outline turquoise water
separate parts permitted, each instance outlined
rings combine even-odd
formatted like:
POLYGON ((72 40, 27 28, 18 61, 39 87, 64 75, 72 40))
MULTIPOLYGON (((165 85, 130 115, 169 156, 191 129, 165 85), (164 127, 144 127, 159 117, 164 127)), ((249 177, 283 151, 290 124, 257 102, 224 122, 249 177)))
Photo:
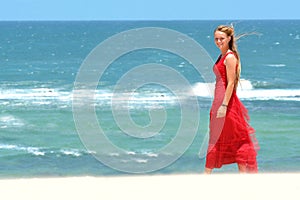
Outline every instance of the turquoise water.
MULTIPOLYGON (((213 30, 218 24, 231 23, 227 21, 120 21, 58 22, 0 22, 1 31, 0 56, 0 177, 4 177, 104 175, 118 175, 126 173, 107 166, 94 157, 94 152, 86 148, 79 135, 74 122, 72 106, 72 94, 75 80, 82 62, 97 45, 113 35, 129 29, 148 27, 160 27, 172 29, 187 35, 202 45, 214 60, 219 53, 213 42, 213 30)), ((299 66, 300 56, 300 21, 269 21, 255 20, 236 22, 236 32, 241 33, 255 31, 260 34, 247 36, 238 41, 239 49, 242 59, 242 76, 244 85, 239 95, 249 111, 251 119, 250 123, 256 130, 260 146, 258 157, 259 171, 264 172, 298 172, 300 168, 300 148, 299 144, 300 118, 300 70, 299 66)), ((148 110, 161 111, 163 107, 167 115, 165 126, 156 134, 151 137, 135 138, 125 133, 115 121, 111 106, 111 99, 114 87, 122 76, 134 67, 146 63, 157 63, 170 66, 189 80, 193 89, 198 96, 198 102, 201 108, 199 124, 199 129, 192 143, 182 156, 173 163, 151 173, 202 173, 205 161, 199 154, 208 126, 208 114, 211 102, 208 95, 201 93, 201 89, 205 84, 190 63, 171 53, 151 49, 147 49, 126 54, 111 64, 99 82, 97 89, 95 108, 98 121, 109 140, 116 146, 124 150, 126 155, 114 152, 104 153, 104 157, 113 162, 133 162, 139 169, 146 168, 151 164, 151 160, 161 158, 157 151, 175 140, 181 117, 180 104, 169 89, 151 84, 137 90, 136 95, 129 104, 116 103, 116 111, 128 108, 133 121, 140 126, 144 127, 151 123, 148 110)), ((236 165, 229 165, 215 172, 237 172, 236 165)), ((140 78, 146 77, 150 74, 143 74, 140 78)), ((191 125, 194 119, 190 119, 191 125)))

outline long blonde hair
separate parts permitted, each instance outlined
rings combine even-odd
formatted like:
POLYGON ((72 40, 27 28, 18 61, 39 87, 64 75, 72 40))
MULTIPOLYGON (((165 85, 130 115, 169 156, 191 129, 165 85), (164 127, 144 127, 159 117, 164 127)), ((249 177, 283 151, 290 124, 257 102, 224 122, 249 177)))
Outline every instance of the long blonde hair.
POLYGON ((231 37, 231 40, 229 42, 229 48, 235 55, 237 59, 238 65, 236 76, 235 84, 235 88, 237 87, 239 80, 240 82, 241 69, 241 65, 239 53, 237 47, 236 42, 242 35, 235 37, 234 29, 232 25, 230 26, 225 25, 221 25, 217 27, 214 32, 219 31, 226 33, 227 35, 231 37))

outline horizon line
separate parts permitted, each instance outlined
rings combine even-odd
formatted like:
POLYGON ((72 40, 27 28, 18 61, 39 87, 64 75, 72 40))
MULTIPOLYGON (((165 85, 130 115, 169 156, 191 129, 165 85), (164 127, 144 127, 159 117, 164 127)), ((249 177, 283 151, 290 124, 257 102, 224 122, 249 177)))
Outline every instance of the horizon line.
POLYGON ((246 19, 248 18, 242 19, 233 19, 228 18, 230 19, 8 19, 0 20, 0 22, 54 22, 59 21, 63 22, 64 21, 69 22, 67 21, 74 22, 85 21, 89 22, 94 21, 229 21, 227 20, 236 21, 281 21, 292 21, 292 20, 296 21, 300 20, 300 19, 294 19, 280 18, 276 19, 272 18, 268 19, 246 19))

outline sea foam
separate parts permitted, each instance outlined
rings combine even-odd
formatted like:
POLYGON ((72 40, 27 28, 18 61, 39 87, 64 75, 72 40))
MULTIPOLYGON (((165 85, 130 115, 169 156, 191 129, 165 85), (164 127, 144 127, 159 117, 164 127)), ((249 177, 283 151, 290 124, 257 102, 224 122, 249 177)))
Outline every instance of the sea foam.
MULTIPOLYGON (((237 91, 238 96, 242 99, 253 100, 274 100, 293 101, 300 101, 300 89, 258 89, 254 88, 251 82, 252 81, 242 79, 240 82, 237 91)), ((211 98, 213 97, 213 91, 214 83, 196 83, 193 87, 193 93, 198 96, 200 97, 211 98)))

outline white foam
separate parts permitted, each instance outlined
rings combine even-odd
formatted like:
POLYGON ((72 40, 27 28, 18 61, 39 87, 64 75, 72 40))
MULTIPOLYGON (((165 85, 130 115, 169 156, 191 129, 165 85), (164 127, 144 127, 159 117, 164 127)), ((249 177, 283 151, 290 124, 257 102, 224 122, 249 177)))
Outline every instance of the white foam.
POLYGON ((138 163, 145 164, 149 161, 146 159, 136 159, 135 161, 138 163))
POLYGON ((256 89, 258 90, 243 91, 245 90, 238 91, 238 95, 241 99, 264 100, 277 100, 296 101, 300 101, 300 89, 288 89, 290 90, 282 89, 256 89))
MULTIPOLYGON (((249 80, 244 80, 244 79, 240 81, 237 91, 238 96, 242 99, 253 100, 275 100, 294 101, 300 101, 300 89, 255 89, 252 84, 249 80)), ((194 85, 193 89, 193 93, 198 96, 201 97, 212 98, 211 92, 210 92, 208 88, 210 88, 214 87, 214 83, 198 83, 194 85)))
POLYGON ((204 83, 200 82, 195 84, 194 85, 192 88, 192 93, 190 94, 202 97, 212 97, 213 95, 213 94, 215 83, 204 83))
POLYGON ((36 147, 27 147, 15 145, 5 144, 0 144, 0 149, 14 150, 17 151, 24 151, 31 154, 38 156, 44 156, 45 154, 45 152, 44 152, 38 148, 36 147))
MULTIPOLYGON (((199 82, 194 85, 192 91, 193 89, 193 94, 194 94, 201 97, 212 97, 214 92, 215 83, 205 83, 199 82)), ((242 90, 246 91, 254 89, 250 81, 248 80, 242 79, 239 81, 238 90, 242 90)))
POLYGON ((81 153, 76 150, 61 150, 60 152, 64 154, 65 155, 69 155, 77 157, 81 156, 81 153))
POLYGON ((5 116, 0 116, 0 128, 15 127, 21 127, 25 125, 25 123, 20 119, 12 115, 3 115, 5 116))
POLYGON ((24 149, 28 150, 27 151, 27 152, 37 156, 44 156, 45 154, 45 152, 39 150, 39 148, 35 147, 28 147, 24 149))
POLYGON ((242 78, 239 82, 238 88, 236 89, 241 90, 245 90, 243 91, 248 90, 252 90, 253 88, 251 81, 243 79, 242 78))
POLYGON ((15 89, 1 90, 0 93, 0 99, 44 99, 58 98, 61 99, 69 98, 70 97, 68 92, 60 92, 53 89, 47 88, 36 88, 32 89, 15 89))
POLYGON ((17 149, 17 146, 15 145, 4 144, 0 144, 0 149, 6 149, 10 150, 13 149, 17 149))
POLYGON ((149 157, 158 157, 158 154, 150 152, 147 152, 143 153, 143 154, 149 157))
MULTIPOLYGON (((188 98, 191 96, 197 96, 205 98, 213 98, 215 83, 208 83, 198 82, 192 86, 192 90, 188 91, 184 90, 184 87, 177 95, 168 91, 160 90, 157 88, 152 88, 150 87, 144 90, 118 94, 114 94, 114 91, 109 89, 87 90, 84 89, 76 92, 76 101, 73 101, 73 91, 62 91, 58 89, 45 88, 23 89, 14 89, 0 90, 0 97, 1 101, 0 105, 5 106, 17 106, 21 107, 33 105, 44 106, 58 105, 62 108, 70 107, 72 103, 85 104, 87 99, 87 95, 93 93, 93 98, 91 103, 93 103, 97 106, 111 106, 113 104, 121 108, 138 109, 142 108, 151 109, 160 109, 166 105, 179 105, 181 98, 188 98)), ((238 88, 238 94, 240 98, 266 100, 270 99, 292 101, 299 101, 299 89, 255 89, 250 80, 241 79, 238 88)), ((0 128, 4 128, 8 126, 23 126, 24 122, 12 116, 0 116, 0 128)), ((268 64, 270 65, 279 67, 285 64, 268 64)))
POLYGON ((278 63, 280 64, 265 64, 266 66, 273 67, 286 67, 286 64, 278 63))
POLYGON ((132 151, 129 151, 125 153, 128 155, 136 155, 136 153, 132 151))
POLYGON ((110 153, 109 152, 109 156, 113 157, 117 157, 121 154, 117 153, 112 153, 114 152, 110 153))

